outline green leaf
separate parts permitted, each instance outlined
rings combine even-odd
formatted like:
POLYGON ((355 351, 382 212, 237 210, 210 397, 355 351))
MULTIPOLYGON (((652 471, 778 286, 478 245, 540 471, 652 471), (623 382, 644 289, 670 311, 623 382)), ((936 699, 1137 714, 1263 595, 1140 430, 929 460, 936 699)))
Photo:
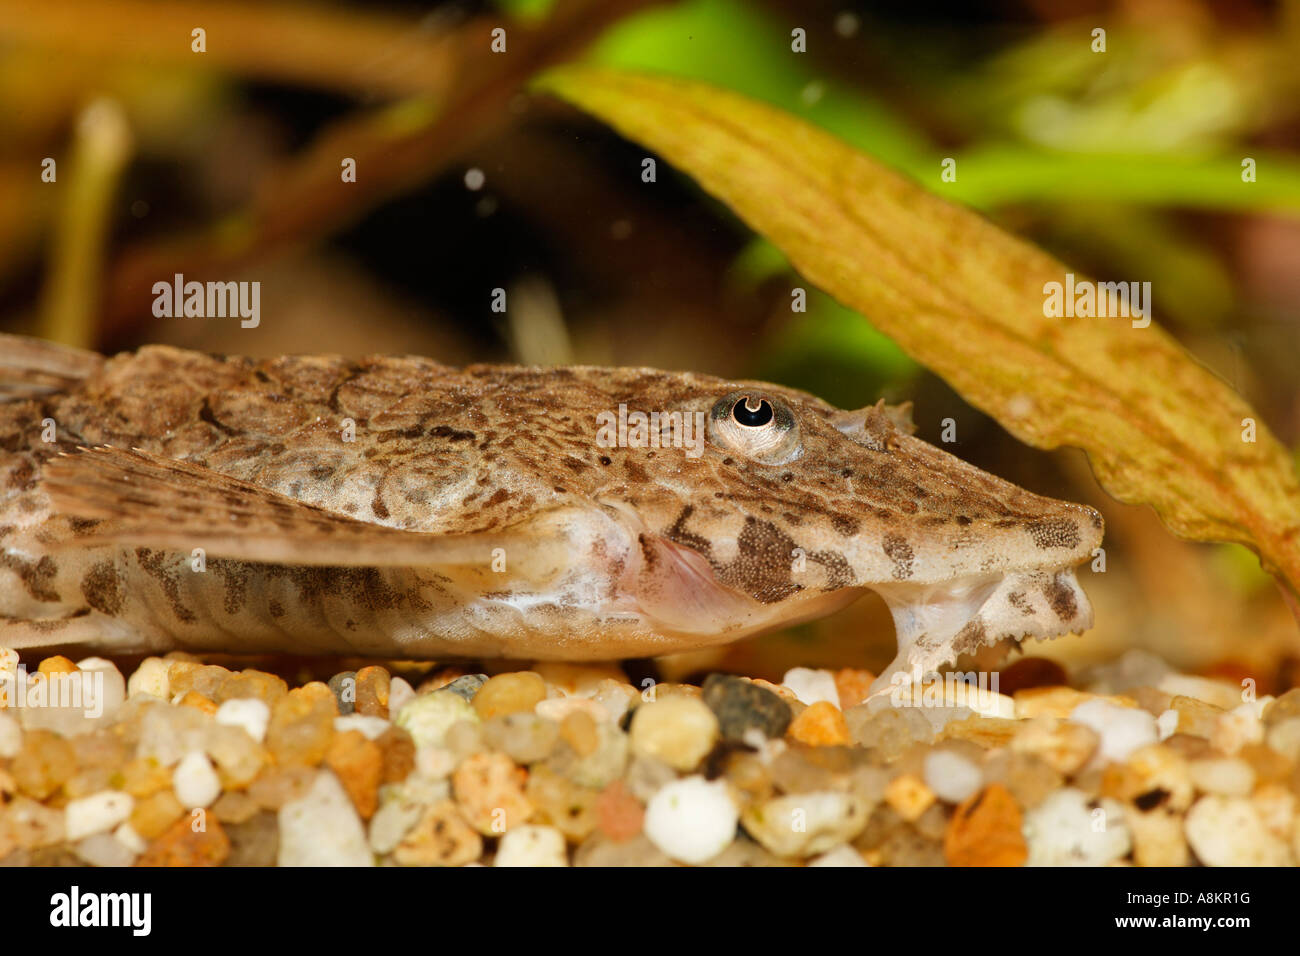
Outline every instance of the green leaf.
POLYGON ((544 75, 540 85, 577 104, 686 172, 780 249, 803 275, 872 323, 1020 439, 1037 447, 1077 446, 1087 451, 1101 484, 1121 501, 1152 504, 1172 531, 1189 539, 1240 542, 1260 554, 1266 567, 1300 591, 1300 488, 1288 454, 1244 401, 1155 324, 1135 329, 1129 319, 1050 318, 1045 315, 1045 283, 1063 281, 1070 268, 965 209, 938 198, 842 141, 780 110, 700 83, 573 65, 544 75), (1255 442, 1242 440, 1247 419, 1255 421, 1255 442))

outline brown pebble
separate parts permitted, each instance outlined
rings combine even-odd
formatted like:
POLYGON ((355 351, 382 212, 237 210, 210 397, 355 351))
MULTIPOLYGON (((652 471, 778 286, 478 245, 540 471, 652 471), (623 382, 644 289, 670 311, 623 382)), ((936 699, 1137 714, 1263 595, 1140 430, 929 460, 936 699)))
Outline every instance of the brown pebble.
MULTIPOLYGON (((724 745, 715 749, 710 761, 716 760, 725 773, 727 779, 746 803, 756 803, 764 801, 773 796, 774 790, 773 770, 761 757, 750 751, 730 749, 724 745)), ((778 761, 786 757, 791 751, 786 751, 778 756, 778 761)))
POLYGON ((225 830, 231 844, 230 854, 225 862, 226 866, 248 866, 265 867, 276 866, 279 842, 278 818, 276 814, 268 811, 261 811, 244 822, 225 824, 225 830))
POLYGON ((998 692, 1007 695, 1014 695, 1019 691, 1032 688, 1067 685, 1068 676, 1061 664, 1046 658, 1029 656, 1019 659, 998 673, 998 692))
POLYGON ((131 826, 145 839, 151 839, 159 835, 176 821, 186 812, 170 788, 153 793, 147 797, 136 801, 130 819, 131 826))
POLYGON ((68 740, 48 730, 31 730, 24 735, 20 752, 13 759, 10 770, 19 791, 38 800, 46 800, 56 793, 77 770, 74 749, 68 740))
POLYGON ((383 774, 383 753, 380 746, 355 729, 335 736, 326 755, 325 762, 341 781, 360 817, 364 820, 371 819, 378 806, 378 790, 383 774))
POLYGON ((300 799, 309 791, 316 774, 308 767, 294 766, 285 768, 273 767, 267 768, 248 787, 248 795, 266 810, 278 810, 286 803, 300 799))
POLYGON ((942 738, 950 740, 966 740, 986 748, 998 748, 1008 746, 1015 737, 1020 727, 1020 722, 1014 719, 976 716, 967 719, 949 722, 943 729, 942 738))
POLYGON ((1028 857, 1028 848, 1022 832, 1023 818, 1019 807, 1009 791, 996 783, 970 797, 956 808, 944 838, 944 856, 950 866, 1022 866, 1028 857))
POLYGON ((230 842, 218 820, 211 814, 205 814, 201 828, 196 829, 196 824, 190 815, 186 815, 171 825, 150 844, 143 855, 137 861, 136 866, 185 867, 220 866, 230 854, 230 842))
POLYGON ((238 790, 248 786, 261 772, 268 761, 268 754, 265 748, 250 737, 242 728, 230 725, 217 725, 209 728, 206 750, 216 767, 223 788, 238 790))
POLYGON ((1027 810, 1035 808, 1052 793, 1064 786, 1064 776, 1041 759, 1033 755, 1004 750, 989 755, 984 764, 984 780, 991 784, 1000 784, 1006 788, 1019 806, 1027 810))
POLYGON ((406 866, 461 866, 478 860, 483 850, 482 837, 464 819, 453 801, 444 799, 429 806, 393 852, 393 858, 398 864, 406 866))
POLYGON ((215 699, 219 703, 232 699, 254 698, 259 699, 271 706, 288 692, 287 683, 277 675, 252 669, 247 669, 237 673, 229 675, 223 683, 215 699))
POLYGON ((381 750, 383 759, 382 782, 386 784, 399 783, 407 778, 414 769, 416 749, 412 738, 403 727, 390 726, 376 741, 381 750))
POLYGON ((496 675, 485 682, 475 695, 472 704, 481 719, 485 721, 500 715, 533 710, 539 702, 545 699, 547 693, 544 679, 534 672, 522 671, 496 675))
POLYGON ((596 802, 596 812, 599 830, 612 841, 619 842, 629 840, 641 832, 644 819, 644 808, 628 791, 622 780, 614 780, 600 792, 596 802))
POLYGON ((389 719, 389 696, 391 684, 391 676, 385 668, 377 666, 369 666, 356 671, 356 690, 355 713, 389 719))
POLYGON ((289 697, 297 696, 314 701, 327 702, 334 708, 334 716, 339 716, 334 691, 323 681, 311 681, 298 688, 290 690, 289 697))
POLYGON ((274 705, 267 731, 265 745, 277 763, 283 766, 316 766, 323 760, 334 734, 334 722, 337 712, 333 695, 325 684, 316 682, 321 691, 309 691, 306 687, 291 692, 274 705))
POLYGON ((170 663, 168 668, 169 688, 172 697, 181 696, 193 691, 214 701, 222 691, 227 679, 232 676, 228 669, 214 665, 205 665, 192 662, 178 661, 170 663))
POLYGON ((229 791, 222 794, 212 806, 212 813, 224 824, 234 824, 243 823, 262 811, 260 805, 246 793, 239 791, 229 791))
POLYGON ((598 804, 600 792, 580 785, 544 766, 539 766, 529 774, 526 796, 536 811, 535 820, 542 823, 549 823, 561 831, 570 842, 582 842, 599 824, 598 804))

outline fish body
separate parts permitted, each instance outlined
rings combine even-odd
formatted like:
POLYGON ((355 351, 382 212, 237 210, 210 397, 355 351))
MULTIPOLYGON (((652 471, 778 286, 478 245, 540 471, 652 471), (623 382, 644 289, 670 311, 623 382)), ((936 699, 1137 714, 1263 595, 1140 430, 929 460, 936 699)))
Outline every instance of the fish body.
POLYGON ((1048 637, 1089 627, 1092 612, 1072 570, 1100 544, 1103 523, 1093 509, 1032 494, 915 438, 898 408, 840 410, 806 393, 770 384, 643 368, 448 366, 417 356, 288 356, 262 361, 154 346, 109 358, 6 335, 0 345, 0 646, 90 646, 101 650, 338 653, 420 658, 455 656, 580 660, 652 655, 718 644, 826 613, 876 589, 893 610, 901 649, 892 669, 928 669, 1005 637, 1048 637))

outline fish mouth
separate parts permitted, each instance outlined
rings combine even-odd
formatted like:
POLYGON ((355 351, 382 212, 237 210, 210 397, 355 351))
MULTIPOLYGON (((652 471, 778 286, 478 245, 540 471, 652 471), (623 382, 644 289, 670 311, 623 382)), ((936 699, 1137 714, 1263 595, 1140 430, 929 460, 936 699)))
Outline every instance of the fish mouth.
POLYGON ((901 681, 921 680, 959 657, 1008 638, 1050 639, 1069 633, 1080 633, 1092 626, 1092 607, 1072 567, 1017 571, 1004 574, 970 575, 937 584, 892 583, 874 586, 889 606, 897 632, 898 654, 870 687, 873 699, 901 681))

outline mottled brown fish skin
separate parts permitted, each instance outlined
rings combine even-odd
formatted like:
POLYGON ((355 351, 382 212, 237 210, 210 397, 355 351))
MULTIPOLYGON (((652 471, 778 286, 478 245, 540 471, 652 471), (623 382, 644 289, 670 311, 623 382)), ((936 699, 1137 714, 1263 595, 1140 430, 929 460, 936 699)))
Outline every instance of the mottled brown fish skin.
MULTIPOLYGON (((846 413, 802 392, 771 385, 638 368, 470 366, 459 370, 419 357, 290 356, 261 361, 152 346, 111 358, 82 380, 31 398, 0 404, 0 613, 13 619, 107 617, 191 643, 247 642, 239 630, 256 621, 254 641, 287 642, 277 618, 305 617, 291 606, 348 588, 357 594, 358 615, 342 644, 391 654, 392 640, 363 634, 418 619, 439 586, 437 575, 352 568, 278 568, 218 560, 201 596, 185 580, 186 556, 113 546, 59 551, 54 546, 94 533, 94 521, 52 512, 41 482, 42 468, 55 456, 84 446, 113 445, 189 462, 361 521, 435 535, 491 532, 516 526, 544 509, 566 506, 625 519, 658 540, 698 554, 722 587, 768 609, 764 627, 809 614, 808 595, 839 593, 886 581, 940 582, 964 575, 1043 567, 1066 568, 1086 558, 1100 540, 1101 518, 1091 509, 1034 495, 907 435, 881 407, 846 413), (748 388, 786 402, 798 420, 803 452, 785 465, 762 464, 710 442, 698 458, 678 448, 607 448, 596 444, 597 415, 619 409, 708 413, 721 396, 748 388), (143 581, 153 590, 147 620, 129 621, 133 590, 143 581), (42 441, 42 421, 57 423, 57 441, 42 441)), ((499 648, 528 650, 528 641, 501 640, 499 648)), ((561 606, 554 612, 557 630, 566 627, 561 606)))

